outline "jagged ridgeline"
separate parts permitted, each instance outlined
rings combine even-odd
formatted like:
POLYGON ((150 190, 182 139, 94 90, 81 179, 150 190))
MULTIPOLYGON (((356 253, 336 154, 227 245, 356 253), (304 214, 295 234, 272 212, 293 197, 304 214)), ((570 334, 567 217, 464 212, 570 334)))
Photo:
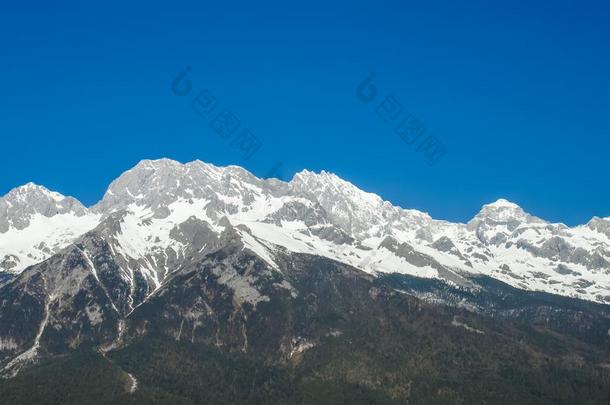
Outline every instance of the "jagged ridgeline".
POLYGON ((169 160, 143 161, 113 182, 100 203, 88 208, 71 198, 32 184, 15 189, 0 200, 0 398, 2 403, 284 403, 609 403, 610 391, 610 219, 593 218, 588 224, 572 228, 543 221, 504 199, 485 206, 467 225, 434 220, 425 213, 399 208, 329 173, 300 172, 289 182, 259 179, 235 165, 222 168, 200 162, 182 164, 169 160))

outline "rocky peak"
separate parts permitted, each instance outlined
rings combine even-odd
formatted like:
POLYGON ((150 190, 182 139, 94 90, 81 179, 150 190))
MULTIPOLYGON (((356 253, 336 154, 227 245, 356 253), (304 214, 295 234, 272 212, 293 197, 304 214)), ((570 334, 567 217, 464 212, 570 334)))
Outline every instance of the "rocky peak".
POLYGON ((310 171, 305 170, 296 174, 290 183, 293 194, 310 199, 318 203, 328 214, 332 221, 346 232, 356 236, 362 236, 374 227, 382 227, 385 222, 384 212, 393 208, 391 204, 382 200, 378 195, 362 191, 351 183, 340 178, 334 174, 323 171, 318 174, 310 171))
POLYGON ((337 198, 346 199, 352 199, 356 203, 365 205, 369 207, 378 207, 384 204, 384 201, 376 194, 366 192, 360 189, 351 183, 330 172, 322 171, 318 174, 307 170, 303 170, 295 175, 290 183, 295 192, 304 194, 311 193, 316 195, 329 196, 333 195, 337 198))
POLYGON ((259 179, 241 167, 236 166, 218 167, 198 160, 184 164, 168 159, 144 160, 112 182, 102 200, 93 208, 96 213, 107 214, 123 209, 134 203, 156 210, 162 210, 172 203, 181 199, 185 200, 200 199, 213 201, 215 206, 221 206, 223 201, 241 201, 245 204, 253 199, 255 194, 260 194, 264 191, 272 194, 276 193, 278 188, 272 185, 278 182, 271 182, 259 179))
POLYGON ((46 217, 52 217, 59 214, 66 214, 71 213, 77 216, 84 216, 87 212, 87 208, 82 205, 79 201, 30 182, 22 186, 15 188, 0 199, 0 233, 6 232, 11 228, 21 230, 29 226, 31 218, 36 214, 46 217))
POLYGON ((610 217, 606 218, 593 217, 586 225, 589 229, 596 231, 605 235, 610 239, 610 217))
POLYGON ((421 227, 428 227, 432 221, 431 217, 426 213, 416 210, 407 210, 385 201, 376 194, 363 191, 351 183, 342 179, 333 173, 321 171, 320 174, 305 170, 296 174, 290 183, 294 195, 304 196, 320 204, 329 215, 333 223, 340 226, 342 230, 360 239, 371 237, 381 237, 393 234, 394 230, 412 232, 421 227))
POLYGON ((488 225, 506 225, 511 231, 523 223, 546 223, 542 220, 525 212, 520 206, 505 199, 499 199, 492 203, 484 205, 477 215, 468 223, 468 227, 472 230, 476 229, 479 224, 484 223, 488 225))

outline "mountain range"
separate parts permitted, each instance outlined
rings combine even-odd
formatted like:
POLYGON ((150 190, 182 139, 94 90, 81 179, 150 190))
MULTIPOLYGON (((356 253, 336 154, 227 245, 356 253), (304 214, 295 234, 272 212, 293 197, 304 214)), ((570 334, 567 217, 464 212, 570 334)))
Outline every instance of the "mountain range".
POLYGON ((425 213, 395 206, 376 195, 361 190, 331 173, 300 172, 289 182, 259 179, 240 167, 218 167, 198 161, 185 164, 166 159, 152 161, 143 161, 113 182, 99 203, 88 208, 75 199, 30 183, 11 191, 0 199, 0 269, 5 279, 22 272, 26 267, 44 261, 89 231, 99 232, 107 239, 118 256, 130 264, 121 267, 123 277, 131 282, 137 272, 145 281, 150 292, 158 287, 171 269, 196 250, 210 249, 227 224, 237 228, 244 242, 274 266, 272 255, 277 248, 324 256, 353 266, 374 275, 381 273, 399 273, 446 280, 458 284, 467 284, 471 275, 484 274, 524 290, 541 291, 610 304, 610 218, 593 218, 588 224, 571 228, 562 224, 550 223, 525 212, 517 205, 503 199, 483 206, 479 213, 466 224, 435 220, 425 213))
POLYGON ((503 199, 486 205, 466 224, 433 219, 425 212, 398 207, 328 172, 314 173, 304 169, 288 182, 258 178, 238 166, 219 167, 199 161, 183 164, 169 159, 143 160, 111 183, 101 201, 88 208, 75 199, 28 182, 0 198, 0 375, 0 394, 16 403, 36 401, 38 393, 51 402, 62 386, 75 398, 83 399, 81 389, 65 383, 62 369, 79 375, 84 366, 91 374, 80 382, 89 394, 109 385, 96 399, 111 402, 145 401, 175 403, 341 403, 467 403, 480 399, 493 403, 603 403, 610 390, 610 218, 596 218, 576 228, 546 221, 503 199), (27 390, 30 381, 56 381, 36 391, 27 390))

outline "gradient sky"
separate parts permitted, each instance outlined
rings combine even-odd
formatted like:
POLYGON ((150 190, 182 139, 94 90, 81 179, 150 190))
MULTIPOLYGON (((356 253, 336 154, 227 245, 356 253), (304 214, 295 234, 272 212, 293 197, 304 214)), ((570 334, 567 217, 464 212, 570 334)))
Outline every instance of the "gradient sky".
POLYGON ((304 168, 330 171, 403 207, 421 209, 438 218, 466 222, 484 204, 502 197, 515 202, 531 213, 553 221, 575 224, 610 214, 610 1, 579 2, 333 1, 300 2, 99 2, 30 1, 4 2, 0 5, 0 195, 30 180, 90 204, 100 199, 109 182, 144 158, 168 157, 184 162, 198 159, 220 165, 237 164, 263 177, 280 161, 280 174, 286 179, 304 168), (218 100, 220 108, 229 108, 264 145, 248 160, 189 107, 190 96, 178 97, 172 91, 172 80, 188 65, 194 94, 207 88, 218 100), (377 103, 391 94, 448 149, 434 167, 427 164, 424 154, 403 142, 376 113, 377 103), (379 99, 366 105, 356 97, 356 87, 373 71, 379 99))

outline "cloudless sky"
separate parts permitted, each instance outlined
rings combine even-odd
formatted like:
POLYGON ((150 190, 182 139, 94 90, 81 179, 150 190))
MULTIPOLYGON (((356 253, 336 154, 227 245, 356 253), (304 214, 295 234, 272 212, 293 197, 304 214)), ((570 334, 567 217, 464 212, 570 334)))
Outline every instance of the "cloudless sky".
POLYGON ((168 157, 184 162, 198 159, 219 165, 238 164, 263 177, 279 162, 283 162, 276 172, 287 180, 302 169, 330 171, 396 204, 429 212, 435 218, 466 222, 485 204, 502 197, 520 204, 526 211, 552 221, 575 224, 610 215, 610 2, 606 1, 353 1, 256 2, 236 1, 162 2, 2 1, 0 12, 0 195, 31 180, 91 205, 99 200, 112 180, 144 158, 168 157), (429 166, 423 153, 402 141, 376 113, 377 104, 391 94, 448 149, 436 165, 429 166), (191 96, 206 88, 219 100, 218 108, 229 108, 262 143, 260 151, 245 161, 240 150, 212 130, 209 119, 201 118, 189 106, 191 96), (367 105, 356 97, 356 87, 373 71, 378 98, 367 105), (172 80, 189 65, 192 94, 181 98, 172 92, 172 80))

